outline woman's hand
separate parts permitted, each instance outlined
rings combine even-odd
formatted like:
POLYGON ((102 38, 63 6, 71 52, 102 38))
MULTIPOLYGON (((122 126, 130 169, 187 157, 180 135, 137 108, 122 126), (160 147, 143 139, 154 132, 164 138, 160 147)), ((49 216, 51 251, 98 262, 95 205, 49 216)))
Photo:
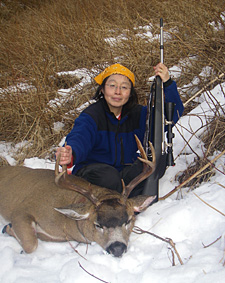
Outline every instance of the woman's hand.
POLYGON ((155 73, 156 77, 157 75, 160 76, 160 77, 164 83, 165 82, 168 81, 170 77, 168 69, 163 63, 161 63, 157 64, 154 68, 153 66, 155 73))
POLYGON ((71 163, 72 157, 72 150, 71 146, 67 145, 65 147, 61 147, 57 148, 56 154, 56 158, 58 158, 59 154, 61 154, 60 159, 60 160, 59 164, 62 165, 66 165, 71 163))

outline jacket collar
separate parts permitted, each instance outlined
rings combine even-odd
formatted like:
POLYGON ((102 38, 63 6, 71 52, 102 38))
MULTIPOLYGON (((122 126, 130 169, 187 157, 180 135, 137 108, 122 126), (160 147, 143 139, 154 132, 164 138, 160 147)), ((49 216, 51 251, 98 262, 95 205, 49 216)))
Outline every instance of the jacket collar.
MULTIPOLYGON (((100 99, 102 102, 103 108, 104 106, 105 111, 115 118, 117 121, 117 119, 114 114, 114 113, 110 111, 109 107, 104 97, 100 99)), ((125 104, 122 109, 121 117, 121 121, 126 117, 128 116, 130 111, 131 111, 132 107, 130 110, 127 104, 125 104)))

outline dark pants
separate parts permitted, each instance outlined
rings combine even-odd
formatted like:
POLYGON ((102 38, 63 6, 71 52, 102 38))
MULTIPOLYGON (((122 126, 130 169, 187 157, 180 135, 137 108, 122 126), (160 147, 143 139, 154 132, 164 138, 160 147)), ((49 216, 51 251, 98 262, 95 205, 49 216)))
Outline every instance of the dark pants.
MULTIPOLYGON (((112 166, 105 164, 100 163, 96 163, 85 166, 76 173, 76 175, 81 177, 93 184, 113 190, 117 191, 122 194, 122 184, 121 180, 122 178, 126 186, 137 176, 142 172, 143 166, 142 161, 136 160, 133 164, 125 166, 125 168, 120 172, 112 166)), ((166 168, 166 158, 162 157, 154 173, 147 178, 147 179, 143 181, 134 188, 129 197, 132 197, 143 194, 143 195, 154 196, 156 195, 156 198, 154 202, 158 202, 158 182, 160 178, 164 175, 166 168)))
MULTIPOLYGON (((99 186, 108 188, 112 190, 119 191, 117 192, 122 193, 122 184, 121 180, 122 178, 126 186, 133 179, 142 172, 142 167, 143 167, 142 163, 137 159, 132 165, 128 165, 120 172, 112 166, 106 164, 98 163, 91 164, 84 167, 79 170, 76 175, 81 177, 85 179, 91 183, 99 186)), ((134 188, 129 197, 133 197, 141 194, 144 188, 145 180, 144 180, 134 188)))

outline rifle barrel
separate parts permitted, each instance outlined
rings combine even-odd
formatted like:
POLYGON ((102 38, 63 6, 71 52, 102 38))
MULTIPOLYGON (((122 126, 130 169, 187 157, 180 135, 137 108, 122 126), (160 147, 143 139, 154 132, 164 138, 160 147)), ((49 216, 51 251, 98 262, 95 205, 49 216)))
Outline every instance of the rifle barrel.
MULTIPOLYGON (((166 153, 165 152, 165 136, 164 132, 165 126, 164 107, 164 98, 163 83, 161 79, 161 97, 162 95, 161 101, 162 125, 161 132, 162 130, 162 154, 166 153)), ((163 33, 163 18, 160 18, 160 61, 162 64, 164 60, 163 55, 164 50, 163 33)))
POLYGON ((160 22, 160 62, 162 63, 164 62, 163 53, 164 49, 163 34, 163 20, 161 17, 160 22))

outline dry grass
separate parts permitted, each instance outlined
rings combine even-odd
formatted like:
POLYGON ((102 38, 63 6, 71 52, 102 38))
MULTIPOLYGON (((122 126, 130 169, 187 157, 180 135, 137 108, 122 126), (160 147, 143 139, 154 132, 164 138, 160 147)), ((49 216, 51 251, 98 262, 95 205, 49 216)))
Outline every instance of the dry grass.
POLYGON ((223 151, 225 146, 224 144, 225 138, 225 115, 215 115, 208 125, 208 130, 207 128, 206 134, 203 135, 202 140, 204 143, 207 150, 207 155, 212 155, 215 150, 219 151, 223 151))
MULTIPOLYGON (((193 175, 200 169, 198 168, 203 168, 208 162, 209 161, 205 158, 195 158, 194 162, 190 165, 189 165, 187 169, 185 170, 180 174, 180 172, 176 177, 175 175, 175 180, 179 182, 179 184, 181 184, 193 175)), ((215 175, 215 173, 213 165, 211 166, 210 166, 201 172, 202 173, 198 175, 187 183, 186 184, 185 186, 189 188, 189 190, 192 190, 199 186, 202 182, 206 182, 210 180, 211 177, 215 175)))
MULTIPOLYGON (((1 25, 0 32, 1 43, 0 48, 0 87, 2 91, 0 95, 1 110, 0 140, 17 142, 25 140, 30 141, 30 147, 24 153, 24 157, 37 156, 45 156, 52 146, 56 146, 61 139, 70 130, 77 115, 76 109, 93 96, 95 86, 93 82, 89 84, 81 91, 73 92, 70 97, 60 106, 56 104, 52 106, 49 102, 59 97, 58 89, 62 87, 70 87, 79 82, 78 78, 70 77, 58 78, 57 73, 63 71, 71 71, 81 68, 87 68, 93 78, 93 68, 101 70, 104 65, 119 61, 135 72, 140 103, 145 103, 146 94, 149 90, 148 78, 153 75, 153 67, 159 60, 159 40, 151 41, 143 34, 147 31, 143 27, 151 25, 151 31, 153 35, 159 35, 159 20, 162 16, 164 20, 164 32, 171 37, 165 41, 165 62, 168 67, 175 65, 183 59, 190 58, 189 64, 181 64, 182 74, 177 81, 178 85, 182 86, 191 82, 194 77, 199 77, 200 81, 198 88, 202 87, 216 75, 224 72, 225 38, 224 22, 221 16, 225 9, 219 0, 182 1, 134 0, 91 0, 19 1, 2 1, 0 16, 1 25), (207 79, 203 80, 199 75, 202 69, 207 66, 212 67, 213 73, 209 74, 207 79), (54 132, 54 122, 63 122, 66 126, 59 132, 54 132), (22 89, 17 86, 22 81, 34 87, 30 89, 22 89), (208 22, 212 22, 224 28, 216 31, 208 22), (14 86, 16 90, 12 90, 10 86, 14 86)), ((193 90, 190 86, 181 97, 184 102, 188 100, 193 90)))
MULTIPOLYGON (((206 121, 207 121, 206 125, 203 125, 204 132, 201 137, 200 137, 204 144, 204 152, 203 157, 199 156, 193 151, 196 155, 196 157, 192 164, 189 165, 186 170, 176 175, 175 178, 181 184, 190 178, 191 180, 184 186, 189 187, 189 190, 193 190, 203 182, 209 181, 211 177, 215 175, 215 165, 213 163, 195 177, 191 178, 200 168, 202 168, 208 164, 211 156, 216 152, 224 152, 225 134, 225 114, 224 105, 219 105, 221 104, 217 103, 213 105, 216 106, 214 109, 211 108, 210 116, 207 117, 207 113, 204 113, 206 121)), ((210 101, 215 103, 216 99, 209 90, 206 95, 210 98, 210 101)), ((223 173, 225 172, 225 167, 221 168, 216 168, 216 169, 223 173)), ((192 132, 193 136, 197 133, 192 132)))

